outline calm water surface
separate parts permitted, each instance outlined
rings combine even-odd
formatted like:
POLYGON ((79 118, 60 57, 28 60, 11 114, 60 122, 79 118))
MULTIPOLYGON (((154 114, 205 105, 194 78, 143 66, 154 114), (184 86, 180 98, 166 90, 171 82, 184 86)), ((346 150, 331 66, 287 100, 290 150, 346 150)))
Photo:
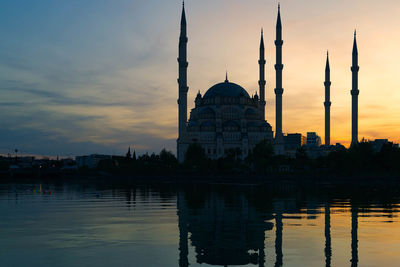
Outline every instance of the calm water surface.
POLYGON ((210 266, 400 266, 400 254, 399 189, 391 187, 375 189, 352 188, 302 188, 280 184, 266 186, 202 185, 179 186, 172 184, 153 186, 145 185, 129 186, 25 183, 11 184, 2 183, 0 187, 0 266, 210 266))

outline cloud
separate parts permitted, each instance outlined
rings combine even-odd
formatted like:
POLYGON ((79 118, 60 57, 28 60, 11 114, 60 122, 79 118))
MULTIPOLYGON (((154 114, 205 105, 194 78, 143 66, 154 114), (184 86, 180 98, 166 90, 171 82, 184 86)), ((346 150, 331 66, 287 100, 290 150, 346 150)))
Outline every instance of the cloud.
MULTIPOLYGON (((116 102, 111 100, 107 101, 93 97, 88 97, 88 99, 81 99, 67 96, 63 91, 55 92, 34 88, 19 87, 15 86, 16 87, 0 88, 4 93, 20 94, 24 95, 28 101, 38 100, 42 103, 44 102, 49 105, 67 105, 96 106, 128 106, 133 104, 131 102, 125 101, 116 102)), ((3 105, 10 105, 10 103, 14 103, 14 105, 23 105, 25 102, 4 102, 3 105)))
POLYGON ((47 114, 43 112, 35 112, 35 113, 23 116, 13 116, 4 121, 4 127, 0 132, 0 153, 10 153, 14 148, 18 148, 22 153, 32 154, 53 155, 76 155, 96 153, 123 154, 129 145, 139 153, 152 152, 157 152, 165 147, 170 150, 174 150, 175 146, 175 139, 167 139, 162 136, 140 131, 134 131, 130 128, 124 130, 114 129, 109 129, 104 125, 104 129, 95 128, 91 129, 84 125, 90 125, 93 121, 104 120, 99 116, 86 116, 80 115, 75 117, 70 115, 66 116, 58 114, 47 114))
POLYGON ((175 150, 175 113, 171 118, 160 103, 170 96, 162 96, 162 89, 151 85, 145 90, 131 90, 125 87, 125 90, 115 91, 112 99, 106 100, 107 94, 92 95, 85 92, 85 97, 68 96, 66 91, 51 91, 40 88, 40 84, 13 80, 5 80, 0 88, 3 100, 0 104, 0 112, 8 115, 2 118, 2 124, 6 130, 0 133, 0 148, 4 154, 17 146, 25 153, 34 154, 63 155, 70 154, 77 155, 87 153, 123 153, 130 144, 139 153, 150 152, 158 152, 164 147, 171 150, 175 150), (7 99, 16 99, 17 101, 7 101, 7 99), (159 120, 154 120, 158 113, 159 120))

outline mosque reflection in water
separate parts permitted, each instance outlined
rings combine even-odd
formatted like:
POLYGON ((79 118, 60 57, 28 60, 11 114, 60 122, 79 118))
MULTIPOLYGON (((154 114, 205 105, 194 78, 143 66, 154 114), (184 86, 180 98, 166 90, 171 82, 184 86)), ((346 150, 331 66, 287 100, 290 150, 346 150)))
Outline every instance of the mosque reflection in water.
MULTIPOLYGON (((275 259, 274 266, 284 266, 284 257, 282 249, 283 223, 285 217, 290 218, 290 214, 300 213, 301 207, 297 206, 296 201, 278 200, 274 198, 266 199, 264 194, 262 201, 250 193, 239 193, 215 192, 207 194, 203 191, 198 193, 194 190, 178 192, 177 202, 179 222, 179 267, 189 267, 189 242, 195 250, 196 263, 220 266, 250 265, 266 266, 265 247, 266 234, 275 237, 274 241, 275 259)), ((358 266, 358 209, 357 204, 351 203, 351 249, 350 262, 351 266, 358 266)), ((331 266, 332 251, 331 236, 331 208, 328 200, 324 205, 325 224, 325 247, 324 251, 325 257, 325 266, 331 266)))

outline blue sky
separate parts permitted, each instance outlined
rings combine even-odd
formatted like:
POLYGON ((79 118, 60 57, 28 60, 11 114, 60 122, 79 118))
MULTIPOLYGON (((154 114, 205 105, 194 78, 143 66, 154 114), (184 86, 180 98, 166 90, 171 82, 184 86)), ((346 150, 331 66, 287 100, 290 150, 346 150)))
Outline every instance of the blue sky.
MULTIPOLYGON (((23 153, 42 155, 78 155, 92 153, 123 154, 130 145, 139 152, 158 152, 164 147, 174 151, 177 134, 177 49, 181 1, 151 0, 147 1, 109 0, 62 1, 38 0, 3 0, 0 4, 0 145, 0 153, 6 154, 17 148, 23 153)), ((400 58, 398 50, 400 2, 392 0, 379 1, 365 0, 344 1, 281 0, 284 32, 284 132, 297 132, 318 131, 323 137, 323 74, 326 50, 330 49, 332 77, 332 139, 346 144, 350 138, 350 71, 353 30, 357 28, 359 33, 360 71, 360 137, 399 139, 400 109, 396 107, 400 97, 396 69, 400 58)), ((242 85, 251 95, 257 90, 258 68, 257 63, 260 27, 264 27, 267 57, 267 119, 274 127, 274 49, 273 44, 277 2, 256 0, 187 1, 189 45, 189 107, 193 107, 193 101, 198 89, 203 93, 214 84, 223 80, 227 68, 231 80, 242 85)))

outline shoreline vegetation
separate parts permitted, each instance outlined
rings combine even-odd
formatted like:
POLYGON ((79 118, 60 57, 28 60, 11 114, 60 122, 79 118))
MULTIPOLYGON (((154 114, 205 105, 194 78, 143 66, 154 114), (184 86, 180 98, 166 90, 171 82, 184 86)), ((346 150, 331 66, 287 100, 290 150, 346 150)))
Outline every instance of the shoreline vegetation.
POLYGON ((159 154, 142 155, 137 158, 128 154, 124 157, 114 157, 110 159, 100 161, 97 168, 62 169, 55 160, 48 168, 37 168, 23 169, 16 171, 6 170, 5 165, 1 166, 0 173, 1 180, 51 180, 74 181, 86 181, 90 183, 95 181, 128 183, 133 182, 145 182, 156 183, 160 182, 173 183, 219 183, 258 184, 274 182, 302 183, 335 184, 349 183, 360 184, 400 183, 400 149, 390 143, 383 145, 379 152, 374 151, 370 143, 363 141, 348 149, 342 148, 317 158, 310 158, 303 147, 298 150, 295 157, 291 158, 279 155, 274 155, 273 148, 268 142, 260 142, 245 160, 240 159, 241 151, 231 150, 226 157, 216 160, 209 159, 200 145, 196 144, 191 145, 187 151, 184 163, 179 164, 174 154, 163 149, 159 154))

